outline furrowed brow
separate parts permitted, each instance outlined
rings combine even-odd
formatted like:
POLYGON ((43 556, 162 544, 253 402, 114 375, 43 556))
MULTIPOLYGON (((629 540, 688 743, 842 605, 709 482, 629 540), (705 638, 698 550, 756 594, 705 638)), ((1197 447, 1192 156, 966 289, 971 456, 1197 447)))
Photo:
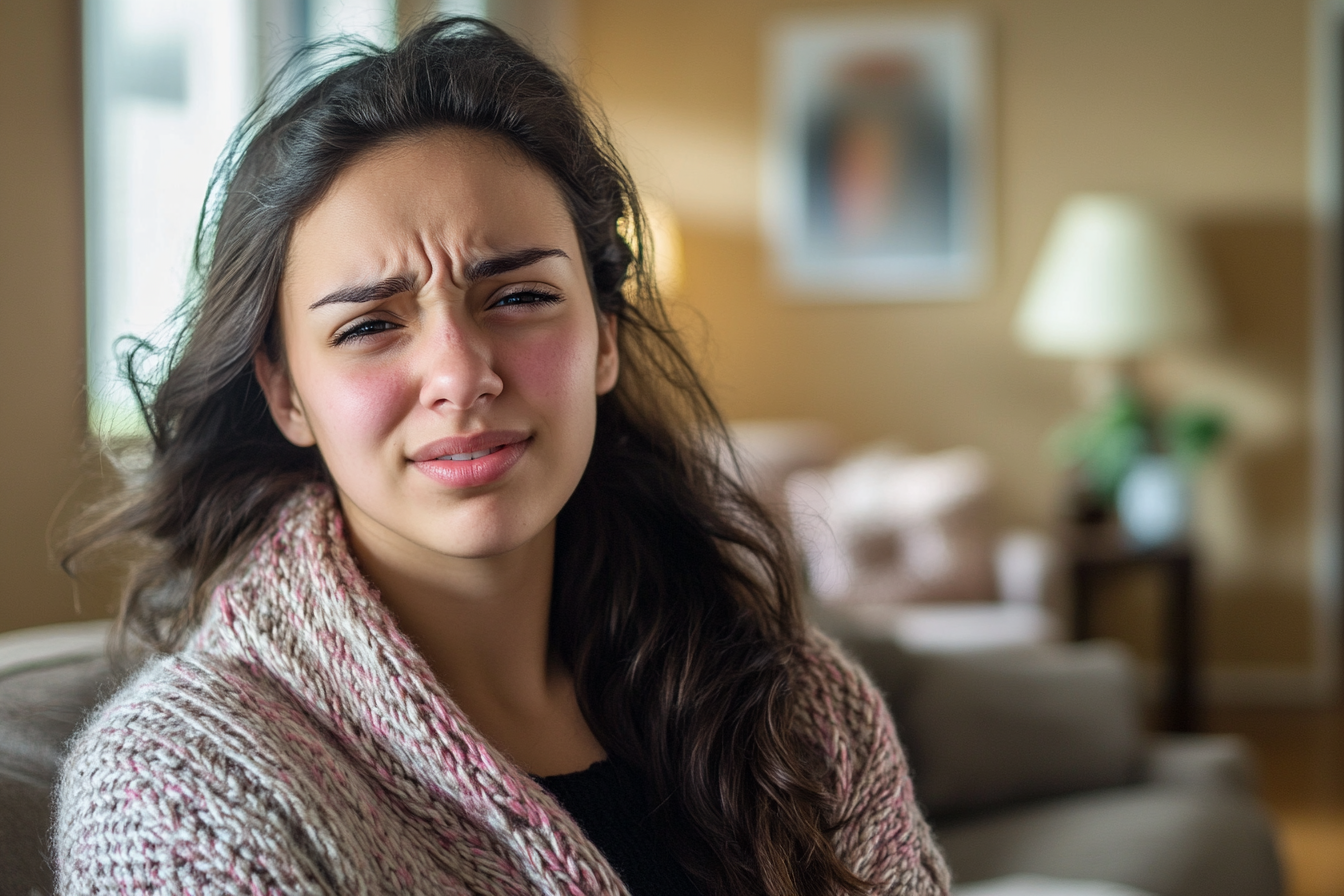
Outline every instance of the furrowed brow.
POLYGON ((364 303, 381 300, 415 288, 414 282, 409 278, 400 276, 385 279, 373 284, 347 287, 334 291, 310 305, 310 311, 325 305, 340 303, 364 303))
MULTIPOLYGON (((471 282, 501 275, 533 264, 544 259, 553 257, 568 258, 567 252, 556 248, 529 248, 478 260, 468 265, 465 274, 466 281, 471 282)), ((308 309, 313 310, 326 305, 340 303, 364 303, 381 300, 400 293, 414 289, 415 285, 408 277, 393 277, 371 284, 347 287, 334 291, 310 305, 308 309)))
POLYGON ((465 272, 465 279, 470 282, 497 276, 528 266, 544 259, 554 257, 569 258, 565 252, 556 248, 528 248, 475 261, 468 265, 465 272))

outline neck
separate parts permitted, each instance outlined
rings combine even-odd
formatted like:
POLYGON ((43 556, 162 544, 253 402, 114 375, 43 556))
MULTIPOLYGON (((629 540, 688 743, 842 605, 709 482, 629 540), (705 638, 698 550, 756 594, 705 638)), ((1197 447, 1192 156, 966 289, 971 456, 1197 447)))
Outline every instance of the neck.
POLYGON ((570 672, 549 659, 549 619, 555 545, 555 521, 526 543, 502 555, 480 558, 450 557, 403 540, 362 515, 351 502, 342 500, 348 542, 364 573, 445 689, 483 736, 533 774, 546 775, 582 770, 605 755, 579 710, 570 672))
POLYGON ((548 660, 548 629, 554 553, 554 522, 531 540, 506 554, 482 558, 449 557, 416 545, 402 543, 361 519, 358 511, 346 504, 354 513, 347 513, 347 538, 362 569, 406 635, 414 642, 441 682, 457 698, 464 693, 485 693, 508 702, 540 697, 552 672, 548 660))

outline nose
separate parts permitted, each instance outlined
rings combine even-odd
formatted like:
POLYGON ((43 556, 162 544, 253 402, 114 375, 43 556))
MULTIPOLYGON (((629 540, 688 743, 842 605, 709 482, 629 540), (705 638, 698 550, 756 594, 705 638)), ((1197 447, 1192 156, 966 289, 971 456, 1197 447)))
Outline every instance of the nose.
POLYGON ((488 403, 502 391, 503 381, 493 366, 494 356, 489 339, 469 320, 457 319, 456 315, 451 314, 432 328, 426 340, 424 366, 420 397, 421 404, 433 411, 456 410, 466 411, 488 403))

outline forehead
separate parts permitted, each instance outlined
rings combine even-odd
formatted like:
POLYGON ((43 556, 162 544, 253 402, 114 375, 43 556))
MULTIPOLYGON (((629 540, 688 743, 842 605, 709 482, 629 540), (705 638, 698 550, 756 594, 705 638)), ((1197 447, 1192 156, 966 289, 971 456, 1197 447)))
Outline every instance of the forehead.
POLYGON ((443 128, 395 139, 362 153, 341 172, 323 196, 295 225, 289 248, 290 273, 300 274, 311 254, 321 255, 324 268, 340 260, 369 265, 368 253, 401 255, 418 245, 445 250, 450 256, 552 243, 578 257, 577 235, 563 197, 551 176, 505 139, 459 128, 443 128))

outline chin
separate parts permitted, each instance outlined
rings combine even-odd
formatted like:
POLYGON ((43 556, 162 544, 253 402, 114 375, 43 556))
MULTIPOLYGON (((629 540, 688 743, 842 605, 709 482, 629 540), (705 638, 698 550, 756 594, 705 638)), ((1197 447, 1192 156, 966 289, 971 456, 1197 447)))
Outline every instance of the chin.
POLYGON ((433 550, 445 556, 468 560, 482 560, 506 555, 522 547, 527 543, 527 539, 486 539, 458 539, 427 545, 433 550))
POLYGON ((490 518, 494 514, 487 514, 485 518, 459 518, 421 529, 427 537, 415 540, 443 555, 465 559, 483 559, 506 555, 525 546, 548 528, 544 520, 531 525, 529 521, 513 519, 506 523, 490 518))

